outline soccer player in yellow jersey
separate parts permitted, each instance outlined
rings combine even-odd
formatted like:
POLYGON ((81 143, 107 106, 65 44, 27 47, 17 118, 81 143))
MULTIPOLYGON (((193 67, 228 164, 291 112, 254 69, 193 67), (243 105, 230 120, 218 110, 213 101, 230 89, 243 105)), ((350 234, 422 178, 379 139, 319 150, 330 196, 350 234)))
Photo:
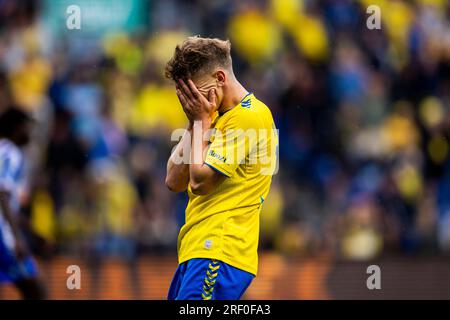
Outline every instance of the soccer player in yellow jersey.
POLYGON ((259 217, 263 203, 269 192, 272 177, 277 165, 276 155, 278 139, 272 115, 268 107, 240 84, 233 73, 229 41, 197 37, 190 37, 176 47, 174 55, 166 67, 166 76, 175 82, 177 95, 190 124, 167 162, 166 186, 173 192, 188 192, 189 200, 186 210, 186 221, 179 234, 178 243, 179 264, 170 288, 168 298, 182 300, 239 299, 250 284, 257 272, 258 260, 259 217))

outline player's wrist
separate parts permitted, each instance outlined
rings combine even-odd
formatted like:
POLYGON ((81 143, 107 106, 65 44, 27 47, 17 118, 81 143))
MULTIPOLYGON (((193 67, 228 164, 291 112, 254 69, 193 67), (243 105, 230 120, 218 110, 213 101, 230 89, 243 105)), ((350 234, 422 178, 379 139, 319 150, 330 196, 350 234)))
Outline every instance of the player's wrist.
POLYGON ((193 125, 193 129, 195 127, 201 127, 205 129, 209 129, 211 125, 212 121, 210 117, 208 116, 203 116, 196 118, 193 125))

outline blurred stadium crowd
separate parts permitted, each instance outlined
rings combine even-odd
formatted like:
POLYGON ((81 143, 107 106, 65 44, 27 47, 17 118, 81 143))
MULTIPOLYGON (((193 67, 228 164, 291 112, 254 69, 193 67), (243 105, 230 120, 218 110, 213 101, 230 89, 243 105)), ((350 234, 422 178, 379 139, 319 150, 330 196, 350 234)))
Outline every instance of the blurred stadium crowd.
POLYGON ((447 0, 386 1, 368 0, 288 0, 244 1, 239 0, 145 1, 146 26, 136 31, 107 33, 103 37, 75 36, 79 30, 66 31, 57 37, 51 36, 43 23, 43 1, 23 0, 0 0, 0 110, 13 103, 31 112, 37 120, 33 142, 28 151, 29 185, 24 187, 22 201, 30 222, 29 238, 38 255, 47 256, 62 253, 96 257, 115 256, 131 259, 144 252, 175 253, 178 228, 182 225, 187 195, 171 194, 164 185, 166 161, 174 144, 170 139, 173 129, 186 127, 186 121, 171 83, 164 79, 163 70, 177 43, 189 35, 229 38, 232 42, 235 71, 245 87, 271 108, 280 132, 280 167, 261 217, 261 247, 296 256, 326 252, 349 259, 369 259, 388 252, 430 253, 450 251, 450 6, 447 0), (374 3, 381 8, 381 30, 368 30, 366 8, 374 3))

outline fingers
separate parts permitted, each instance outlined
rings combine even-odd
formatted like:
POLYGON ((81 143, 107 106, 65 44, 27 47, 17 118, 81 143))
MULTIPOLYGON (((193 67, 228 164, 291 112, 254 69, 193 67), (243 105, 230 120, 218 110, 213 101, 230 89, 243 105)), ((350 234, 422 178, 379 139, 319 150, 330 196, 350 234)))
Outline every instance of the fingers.
POLYGON ((191 79, 188 79, 188 84, 191 92, 194 97, 198 99, 198 98, 202 96, 201 95, 197 88, 191 79))
POLYGON ((208 100, 212 105, 216 106, 216 98, 217 98, 216 96, 215 89, 211 89, 208 94, 208 100))
POLYGON ((188 79, 186 82, 181 79, 177 82, 176 88, 176 92, 179 99, 182 105, 184 111, 189 118, 196 119, 200 119, 211 115, 214 110, 216 106, 216 100, 217 98, 215 89, 211 89, 208 93, 207 97, 202 94, 191 79, 188 79))
POLYGON ((186 103, 186 101, 180 90, 177 87, 176 92, 177 96, 180 101, 182 106, 186 103))
POLYGON ((177 95, 183 107, 188 104, 188 100, 187 99, 181 90, 177 87, 176 92, 177 95))
POLYGON ((191 116, 191 112, 192 112, 190 107, 189 104, 188 100, 181 90, 177 88, 176 91, 178 97, 181 103, 183 110, 189 118, 191 116))
POLYGON ((181 103, 183 110, 185 110, 189 107, 189 103, 187 98, 186 97, 180 89, 176 89, 176 92, 179 99, 181 103))
POLYGON ((184 81, 181 79, 179 80, 180 88, 181 90, 188 99, 194 100, 194 97, 191 91, 184 81))

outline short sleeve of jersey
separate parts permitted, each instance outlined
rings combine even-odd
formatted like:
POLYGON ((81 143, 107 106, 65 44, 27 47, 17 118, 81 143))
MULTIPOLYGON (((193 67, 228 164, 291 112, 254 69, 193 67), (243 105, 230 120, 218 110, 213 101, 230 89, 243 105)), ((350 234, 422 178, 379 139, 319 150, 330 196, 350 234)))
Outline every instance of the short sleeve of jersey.
POLYGON ((251 116, 245 114, 242 116, 235 116, 227 120, 222 129, 216 129, 213 135, 212 143, 211 143, 206 156, 205 164, 222 174, 228 177, 232 177, 240 164, 244 163, 251 150, 256 146, 256 133, 258 129, 256 122, 251 116))
POLYGON ((18 184, 20 179, 23 165, 22 157, 19 151, 12 148, 6 151, 9 152, 0 152, 0 190, 10 192, 14 189, 14 186, 18 184))

